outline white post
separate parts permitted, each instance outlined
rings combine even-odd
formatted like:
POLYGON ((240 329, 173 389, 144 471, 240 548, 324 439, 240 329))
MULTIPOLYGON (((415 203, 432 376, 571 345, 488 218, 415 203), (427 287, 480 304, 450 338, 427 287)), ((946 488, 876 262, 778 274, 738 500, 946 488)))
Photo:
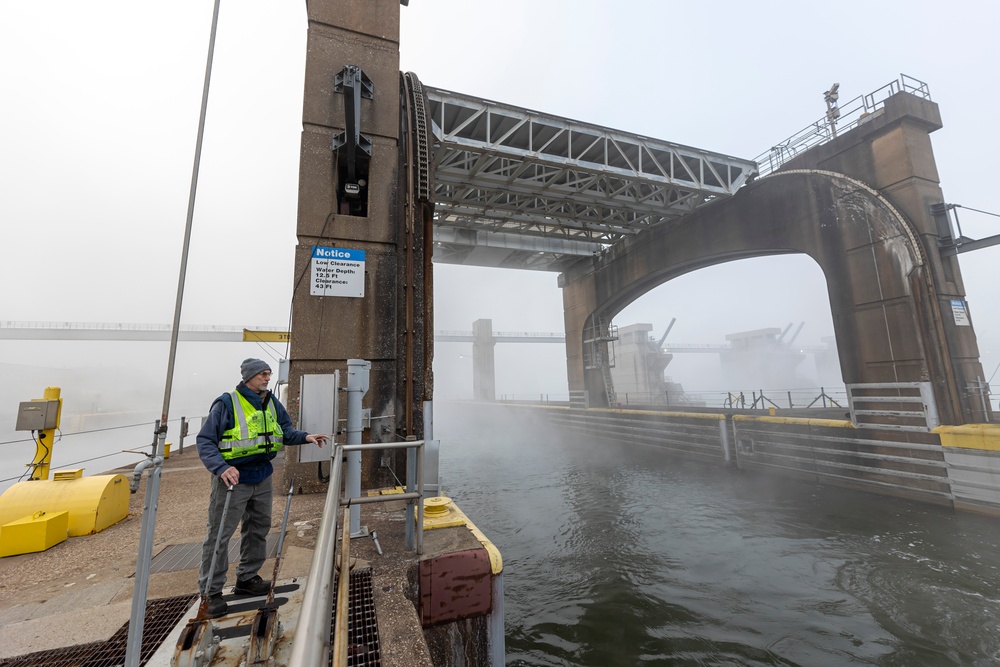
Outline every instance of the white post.
MULTIPOLYGON (((347 364, 348 368, 347 393, 347 428, 346 445, 362 445, 363 416, 362 400, 369 387, 370 362, 359 359, 348 359, 347 364)), ((348 451, 345 484, 346 497, 351 498, 361 497, 361 451, 348 451)), ((366 536, 368 530, 362 531, 360 524, 360 505, 351 505, 350 510, 350 537, 366 536)))

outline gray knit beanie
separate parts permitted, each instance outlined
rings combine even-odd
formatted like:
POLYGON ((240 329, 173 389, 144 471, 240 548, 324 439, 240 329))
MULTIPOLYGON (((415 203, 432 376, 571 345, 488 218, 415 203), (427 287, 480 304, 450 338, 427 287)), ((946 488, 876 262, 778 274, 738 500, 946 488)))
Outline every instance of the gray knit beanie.
POLYGON ((241 363, 241 372, 242 380, 245 382, 260 373, 266 371, 271 371, 270 366, 262 360, 253 358, 248 358, 241 363))

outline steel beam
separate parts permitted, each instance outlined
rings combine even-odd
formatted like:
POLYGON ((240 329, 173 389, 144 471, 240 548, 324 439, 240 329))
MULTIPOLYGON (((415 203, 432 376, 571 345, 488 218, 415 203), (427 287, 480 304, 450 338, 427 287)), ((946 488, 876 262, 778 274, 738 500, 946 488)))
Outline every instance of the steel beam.
MULTIPOLYGON (((435 229, 454 228, 494 234, 571 240, 591 246, 587 255, 641 230, 686 216, 699 207, 721 197, 731 196, 758 171, 754 162, 425 86, 436 147, 434 162, 435 229)), ((463 254, 459 246, 480 247, 484 238, 477 236, 436 244, 435 261, 495 265, 497 254, 463 254)), ((558 249, 530 262, 524 250, 509 246, 503 266, 560 271, 566 263, 565 252, 558 249)))

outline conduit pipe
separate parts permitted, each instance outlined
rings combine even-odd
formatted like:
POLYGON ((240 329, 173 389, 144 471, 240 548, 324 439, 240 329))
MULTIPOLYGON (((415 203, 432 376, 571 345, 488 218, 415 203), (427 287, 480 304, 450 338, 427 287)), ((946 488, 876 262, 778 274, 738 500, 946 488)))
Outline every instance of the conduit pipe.
POLYGON ((140 482, 143 471, 148 468, 154 466, 158 466, 162 464, 164 460, 160 455, 155 457, 148 457, 137 465, 136 466, 133 472, 133 478, 130 484, 130 491, 132 494, 136 493, 140 485, 140 482))

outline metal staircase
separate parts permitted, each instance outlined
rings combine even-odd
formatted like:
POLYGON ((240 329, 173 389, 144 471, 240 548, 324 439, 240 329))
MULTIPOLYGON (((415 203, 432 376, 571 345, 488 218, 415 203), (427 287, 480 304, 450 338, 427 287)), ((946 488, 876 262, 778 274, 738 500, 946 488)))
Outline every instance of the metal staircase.
POLYGON ((611 371, 615 364, 614 347, 613 343, 618 340, 617 326, 610 323, 602 311, 595 316, 596 323, 587 332, 587 336, 584 341, 584 365, 586 370, 601 370, 602 377, 609 406, 614 406, 617 402, 611 371))

